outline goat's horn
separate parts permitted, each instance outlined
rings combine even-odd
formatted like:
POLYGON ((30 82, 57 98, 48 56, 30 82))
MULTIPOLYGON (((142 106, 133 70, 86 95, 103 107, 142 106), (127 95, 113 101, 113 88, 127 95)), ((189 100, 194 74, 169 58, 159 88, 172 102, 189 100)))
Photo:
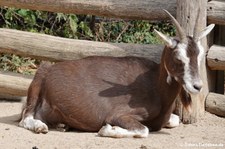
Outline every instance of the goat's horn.
POLYGON ((182 43, 186 43, 187 42, 187 38, 185 33, 183 29, 177 21, 167 10, 163 9, 164 11, 165 12, 166 12, 172 21, 172 22, 175 26, 179 37, 182 43))
POLYGON ((200 7, 198 10, 197 18, 196 16, 195 26, 193 32, 193 37, 194 41, 197 41, 199 37, 199 25, 198 25, 200 21, 200 7))

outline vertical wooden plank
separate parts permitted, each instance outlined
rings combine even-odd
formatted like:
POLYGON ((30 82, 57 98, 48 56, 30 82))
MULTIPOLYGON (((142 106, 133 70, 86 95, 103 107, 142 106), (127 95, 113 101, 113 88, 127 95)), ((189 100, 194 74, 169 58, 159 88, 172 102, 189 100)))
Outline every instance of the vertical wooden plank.
MULTIPOLYGON (((188 35, 193 35, 193 31, 194 29, 195 23, 199 8, 200 8, 200 18, 201 20, 198 25, 198 30, 200 31, 206 27, 206 16, 207 0, 177 0, 177 19, 188 35)), ((177 108, 178 108, 179 116, 180 116, 183 123, 192 123, 196 122, 199 116, 204 114, 205 108, 205 100, 207 93, 208 95, 209 90, 208 86, 206 69, 205 58, 202 62, 201 67, 201 77, 203 81, 204 85, 202 92, 200 94, 193 96, 191 96, 192 100, 192 112, 190 113, 179 104, 177 108)), ((202 44, 205 49, 208 49, 206 43, 206 39, 204 39, 203 41, 202 39, 202 44)))

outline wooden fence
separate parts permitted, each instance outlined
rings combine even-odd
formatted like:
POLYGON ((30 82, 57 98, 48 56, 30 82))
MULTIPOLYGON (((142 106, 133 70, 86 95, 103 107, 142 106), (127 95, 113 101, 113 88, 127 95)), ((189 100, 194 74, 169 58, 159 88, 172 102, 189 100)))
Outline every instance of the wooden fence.
MULTIPOLYGON (((129 19, 152 20, 163 20, 168 19, 162 9, 168 10, 172 15, 176 16, 181 25, 185 28, 187 34, 192 34, 198 8, 201 7, 200 14, 202 21, 199 26, 202 30, 206 25, 206 23, 214 23, 218 25, 225 25, 225 2, 213 0, 209 2, 206 0, 192 0, 188 1, 178 0, 167 0, 163 1, 159 0, 97 0, 93 1, 85 0, 81 1, 75 0, 66 1, 62 0, 0 0, 0 6, 4 6, 48 11, 81 14, 89 14, 93 15, 129 19)), ((159 63, 161 55, 163 49, 163 45, 145 45, 135 44, 113 43, 95 42, 82 40, 68 39, 35 33, 26 32, 9 29, 0 29, 0 53, 11 53, 43 60, 58 61, 77 59, 95 55, 110 56, 136 56, 145 57, 159 63)), ((184 122, 190 123, 195 122, 199 115, 203 114, 205 110, 205 100, 215 100, 215 104, 218 94, 208 92, 215 91, 216 81, 216 70, 225 70, 225 48, 218 45, 214 45, 214 35, 212 33, 208 41, 209 42, 203 42, 207 50, 207 43, 211 46, 208 52, 207 59, 207 67, 204 61, 201 74, 205 85, 204 90, 201 94, 195 97, 192 97, 193 103, 193 111, 191 114, 186 112, 181 106, 178 106, 178 112, 184 122)), ((0 93, 2 94, 20 96, 26 96, 27 89, 33 77, 12 73, 4 72, 0 72, 0 93)), ((225 97, 221 95, 219 99, 224 98, 223 101, 225 101, 225 97)))

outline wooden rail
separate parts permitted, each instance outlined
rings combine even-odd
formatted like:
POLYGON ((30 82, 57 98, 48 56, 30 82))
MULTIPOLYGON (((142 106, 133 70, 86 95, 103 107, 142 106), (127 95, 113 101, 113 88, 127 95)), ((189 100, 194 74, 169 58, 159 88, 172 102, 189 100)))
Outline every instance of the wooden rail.
POLYGON ((213 70, 225 70, 225 48, 224 46, 214 45, 209 49, 209 51, 207 57, 207 63, 210 69, 213 70))
MULTIPOLYGON (((50 0, 28 0, 30 1, 24 0, 0 0, 0 6, 4 6, 22 8, 55 12, 71 13, 78 14, 88 14, 100 16, 120 18, 129 19, 152 20, 163 20, 168 19, 162 9, 168 10, 172 15, 176 16, 176 0, 117 0, 94 0, 96 1, 85 0, 79 1, 81 0, 56 0, 58 1, 50 0)), ((208 3, 207 9, 208 15, 207 14, 209 23, 221 24, 225 24, 225 2, 213 0, 208 3)))
POLYGON ((18 96, 26 96, 27 94, 27 90, 32 80, 33 76, 27 76, 15 73, 9 72, 4 72, 0 71, 0 91, 1 95, 3 94, 7 95, 18 96))
POLYGON ((1 0, 0 3, 1 6, 5 6, 21 8, 26 8, 34 10, 41 10, 55 12, 71 13, 78 14, 89 14, 93 15, 111 17, 131 19, 152 20, 165 20, 167 17, 162 10, 162 8, 170 11, 174 16, 176 13, 176 0, 163 0, 165 1, 157 0, 56 0, 36 0, 38 1, 32 0, 1 0))
POLYGON ((69 39, 57 37, 36 33, 32 33, 15 30, 9 29, 0 29, 0 53, 12 53, 17 54, 23 56, 28 56, 39 59, 44 60, 58 61, 67 60, 71 60, 80 59, 88 56, 92 56, 96 55, 101 56, 113 56, 117 57, 128 56, 134 56, 145 57, 159 64, 162 51, 164 46, 162 45, 151 45, 153 44, 146 45, 136 44, 114 43, 98 42, 82 40, 69 39))
POLYGON ((211 23, 223 25, 225 25, 225 2, 213 0, 209 2, 207 8, 208 23, 210 24, 211 23))
POLYGON ((216 115, 225 117, 225 96, 220 94, 213 93, 209 93, 206 99, 206 111, 210 112, 211 113, 216 114, 216 115))

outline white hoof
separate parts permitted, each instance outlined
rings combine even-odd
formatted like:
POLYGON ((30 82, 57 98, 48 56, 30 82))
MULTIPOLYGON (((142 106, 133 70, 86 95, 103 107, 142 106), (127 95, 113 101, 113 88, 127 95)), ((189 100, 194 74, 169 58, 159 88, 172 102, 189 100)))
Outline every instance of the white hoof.
POLYGON ((147 127, 145 126, 146 127, 142 130, 129 130, 122 128, 118 126, 112 126, 108 124, 107 124, 101 128, 98 133, 99 136, 106 137, 118 138, 131 137, 140 138, 144 138, 148 137, 149 131, 147 127))
POLYGON ((179 126, 179 122, 180 122, 179 116, 175 115, 176 114, 172 114, 171 113, 170 118, 166 126, 168 128, 173 128, 179 126))
POLYGON ((19 126, 24 128, 35 132, 36 133, 47 133, 48 131, 48 126, 40 120, 34 119, 33 116, 29 116, 24 119, 20 121, 19 126))

